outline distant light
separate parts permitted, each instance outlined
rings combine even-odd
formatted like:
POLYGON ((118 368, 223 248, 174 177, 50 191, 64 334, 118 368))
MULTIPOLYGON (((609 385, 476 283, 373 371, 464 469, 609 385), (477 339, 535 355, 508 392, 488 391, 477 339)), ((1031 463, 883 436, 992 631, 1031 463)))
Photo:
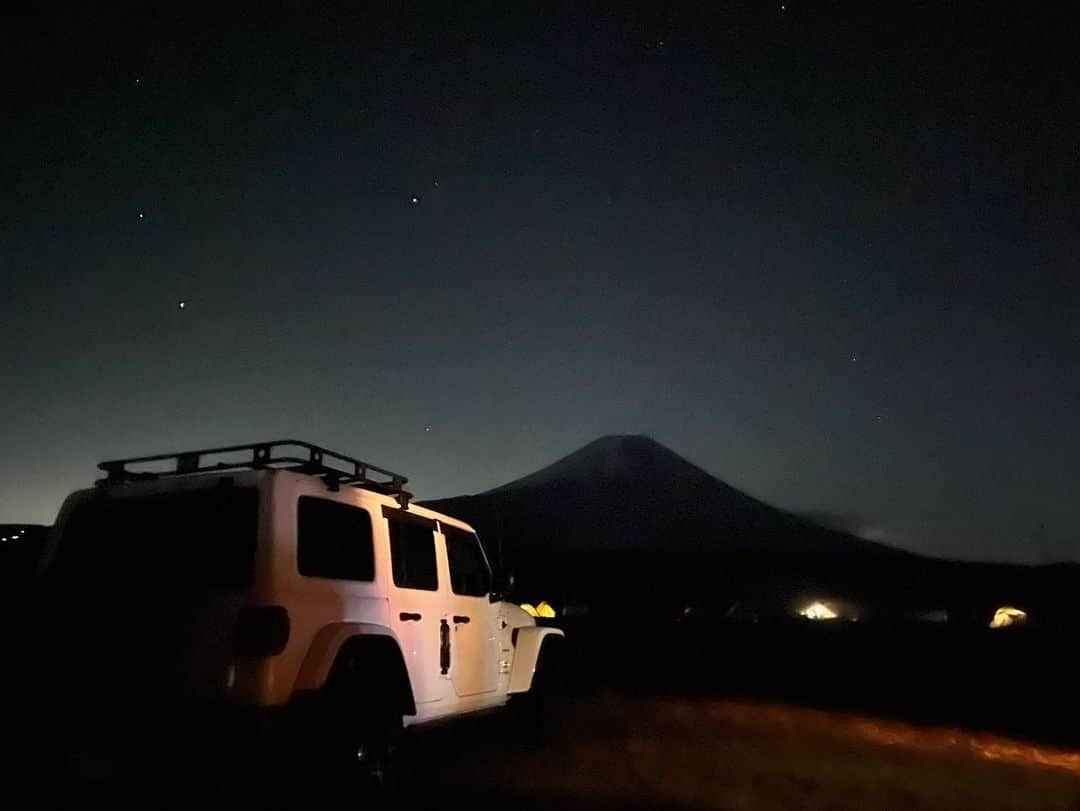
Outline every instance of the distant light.
POLYGON ((1027 619, 1026 612, 1015 607, 1006 605, 1001 607, 996 610, 989 624, 989 628, 1001 628, 1024 623, 1027 619))
POLYGON ((412 196, 410 199, 411 204, 416 205, 419 203, 419 197, 417 196, 412 196))
POLYGON ((950 618, 948 610, 944 609, 932 609, 920 613, 915 616, 918 621, 932 623, 943 623, 948 622, 950 618))
POLYGON ((839 614, 831 607, 827 603, 820 601, 814 601, 802 608, 798 611, 799 615, 807 619, 814 620, 833 620, 838 618, 839 614))
POLYGON ((182 310, 185 309, 186 305, 186 301, 182 300, 181 299, 178 303, 178 309, 182 310))
POLYGON ((145 216, 143 212, 139 212, 138 215, 138 219, 144 219, 144 215, 145 216))

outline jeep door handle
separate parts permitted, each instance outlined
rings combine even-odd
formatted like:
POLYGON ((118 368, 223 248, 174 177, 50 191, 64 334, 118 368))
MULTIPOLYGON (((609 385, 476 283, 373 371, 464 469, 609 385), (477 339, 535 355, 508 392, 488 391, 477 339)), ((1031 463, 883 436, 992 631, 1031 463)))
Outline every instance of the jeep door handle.
POLYGON ((422 619, 422 615, 419 613, 401 612, 399 615, 399 619, 404 622, 413 621, 419 621, 422 619))
POLYGON ((455 615, 452 617, 454 624, 466 624, 470 622, 470 617, 462 615, 455 615))

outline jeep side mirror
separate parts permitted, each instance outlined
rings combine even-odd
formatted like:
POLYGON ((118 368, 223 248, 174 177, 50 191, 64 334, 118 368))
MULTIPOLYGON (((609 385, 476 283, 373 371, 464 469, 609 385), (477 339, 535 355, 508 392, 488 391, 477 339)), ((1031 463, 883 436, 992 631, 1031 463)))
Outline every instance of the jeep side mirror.
POLYGON ((507 573, 499 572, 494 575, 492 585, 492 590, 489 595, 490 602, 497 602, 506 599, 512 591, 515 581, 512 573, 507 573))

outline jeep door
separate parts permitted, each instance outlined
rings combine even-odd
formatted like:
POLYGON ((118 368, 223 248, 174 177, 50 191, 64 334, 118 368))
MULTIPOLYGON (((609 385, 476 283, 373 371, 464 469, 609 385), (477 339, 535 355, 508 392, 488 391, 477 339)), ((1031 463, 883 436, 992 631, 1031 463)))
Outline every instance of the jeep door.
POLYGON ((455 693, 459 696, 469 696, 496 691, 498 681, 498 664, 500 648, 496 627, 496 607, 489 599, 492 580, 490 569, 476 535, 470 532, 443 523, 439 526, 445 539, 450 585, 449 601, 452 608, 451 651, 452 662, 450 672, 455 693))
POLYGON ((445 597, 440 594, 436 550, 435 521, 385 506, 382 511, 388 522, 392 583, 389 587, 391 623, 400 643, 417 704, 440 700, 446 690, 446 673, 441 658, 448 654, 449 628, 445 618, 445 597))

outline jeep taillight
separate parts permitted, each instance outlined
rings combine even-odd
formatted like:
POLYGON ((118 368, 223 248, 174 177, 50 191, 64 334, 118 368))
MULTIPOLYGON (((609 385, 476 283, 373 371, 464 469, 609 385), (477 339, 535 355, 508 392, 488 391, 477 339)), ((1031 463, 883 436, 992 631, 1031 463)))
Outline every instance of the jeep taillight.
POLYGON ((290 620, 286 607, 274 605, 267 606, 246 606, 239 611, 234 640, 234 651, 238 656, 271 656, 281 653, 286 647, 290 632, 290 620))

